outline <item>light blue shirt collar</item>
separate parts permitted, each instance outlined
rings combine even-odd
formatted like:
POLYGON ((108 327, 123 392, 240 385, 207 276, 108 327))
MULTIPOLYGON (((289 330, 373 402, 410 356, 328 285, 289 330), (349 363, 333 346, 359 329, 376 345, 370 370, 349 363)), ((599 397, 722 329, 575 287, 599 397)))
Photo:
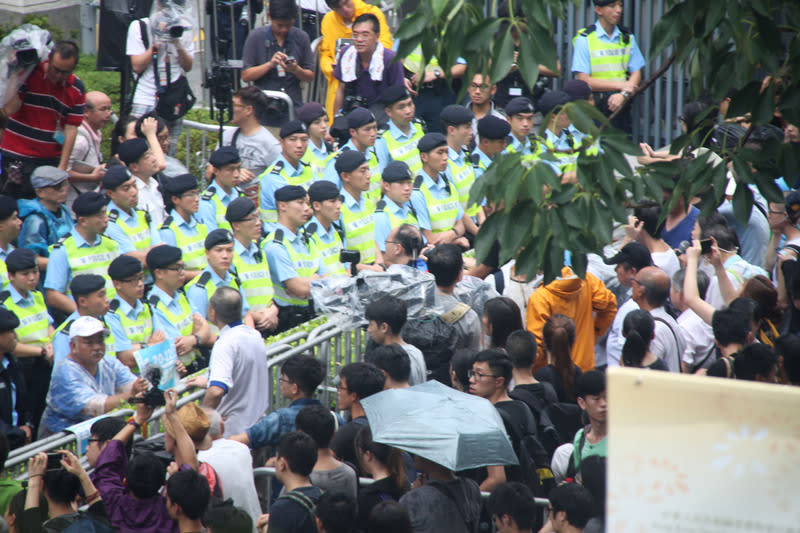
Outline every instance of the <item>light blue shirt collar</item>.
POLYGON ((399 215, 399 218, 404 218, 407 214, 410 206, 410 202, 407 202, 401 206, 399 205, 388 197, 384 195, 383 200, 386 205, 386 209, 388 209, 391 213, 395 215, 399 215))
POLYGON ((319 236, 325 242, 331 242, 335 237, 336 230, 333 223, 329 227, 326 231, 324 225, 320 222, 316 216, 312 216, 307 225, 307 226, 312 223, 316 224, 315 234, 319 236))
POLYGON ((118 217, 122 219, 127 222, 136 222, 136 213, 135 209, 131 209, 129 214, 127 212, 110 200, 107 207, 107 211, 117 210, 118 214, 118 217))
POLYGON ((162 303, 167 307, 171 307, 173 303, 175 303, 180 295, 180 291, 175 291, 175 295, 171 296, 158 286, 154 285, 149 293, 148 298, 153 295, 157 296, 162 303))
POLYGON ((234 186, 231 191, 231 194, 226 193, 224 189, 217 183, 215 178, 209 186, 209 188, 215 186, 216 194, 224 204, 226 204, 235 198, 236 190, 234 186))
POLYGON ((186 227, 192 229, 194 229, 198 223, 197 219, 195 218, 194 214, 190 216, 190 218, 188 222, 178 213, 176 209, 173 209, 170 214, 175 222, 180 227, 186 227))
POLYGON ((327 157, 328 153, 327 147, 323 141, 322 148, 318 148, 312 141, 309 141, 309 148, 312 152, 312 153, 321 158, 327 157))
POLYGON ((98 246, 101 242, 101 237, 98 233, 95 240, 91 245, 77 230, 78 229, 74 228, 71 230, 71 234, 76 243, 77 247, 89 247, 98 246))
POLYGON ((423 183, 431 190, 445 190, 445 180, 444 173, 440 173, 439 178, 436 182, 429 176, 427 172, 423 170, 420 175, 423 177, 423 183))
POLYGON ((614 42, 618 41, 621 35, 621 32, 618 25, 615 26, 610 36, 608 35, 598 19, 597 19, 595 23, 596 32, 599 39, 604 40, 608 42, 614 42))
POLYGON ((480 150, 481 149, 476 147, 473 153, 478 155, 484 167, 488 168, 491 163, 492 163, 492 159, 480 150))
POLYGON ((13 303, 21 307, 27 307, 34 304, 33 292, 30 290, 27 297, 23 297, 19 291, 10 283, 6 286, 13 303))
POLYGON ((355 199, 346 189, 342 188, 341 191, 343 199, 343 203, 351 210, 356 207, 363 209, 365 204, 365 197, 363 192, 361 196, 360 202, 355 199))
POLYGON ((253 242, 251 242, 249 247, 245 248, 238 239, 234 238, 234 253, 240 256, 246 263, 251 264, 255 264, 255 254, 259 252, 258 246, 253 242))
POLYGON ((120 312, 127 317, 132 320, 136 320, 142 311, 144 307, 141 301, 137 300, 134 306, 131 306, 125 299, 121 298, 117 298, 120 303, 119 308, 120 312))
POLYGON ((391 119, 387 124, 389 133, 395 140, 399 141, 403 141, 410 140, 413 136, 415 132, 414 124, 412 123, 409 124, 409 134, 404 133, 391 119))
POLYGON ((457 152, 448 146, 448 156, 451 161, 460 166, 464 164, 465 159, 466 155, 463 149, 457 152))

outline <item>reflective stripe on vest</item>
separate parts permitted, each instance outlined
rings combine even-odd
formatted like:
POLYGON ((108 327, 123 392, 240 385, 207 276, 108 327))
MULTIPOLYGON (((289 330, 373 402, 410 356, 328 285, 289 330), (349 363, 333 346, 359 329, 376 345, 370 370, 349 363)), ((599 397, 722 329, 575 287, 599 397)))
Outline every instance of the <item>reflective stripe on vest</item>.
MULTIPOLYGON (((118 245, 112 240, 102 235, 100 237, 101 241, 99 245, 88 247, 78 247, 70 234, 62 244, 66 253, 71 272, 72 278, 79 274, 96 274, 102 276, 106 281, 107 298, 112 299, 116 293, 107 271, 111 261, 120 255, 118 245)), ((72 294, 67 285, 67 295, 72 294)))
POLYGON ((381 174, 378 160, 376 155, 373 149, 368 149, 366 153, 368 159, 370 174, 370 186, 368 191, 364 195, 369 201, 377 202, 381 195, 381 174))
MULTIPOLYGON (((616 43, 610 43, 600 39, 597 33, 603 29, 598 28, 586 36, 590 58, 591 77, 606 80, 623 81, 627 79, 628 67, 630 59, 631 43, 629 38, 627 44, 623 43, 623 37, 621 33, 616 43)), ((580 31, 573 41, 583 33, 585 29, 580 31)))
POLYGON ((326 268, 326 272, 330 275, 346 275, 347 272, 344 266, 339 260, 340 256, 340 252, 343 247, 341 239, 338 232, 334 231, 334 238, 332 242, 328 243, 324 243, 319 235, 315 232, 310 237, 310 245, 314 248, 321 258, 326 268))
MULTIPOLYGON (((319 254, 315 247, 309 247, 304 244, 306 253, 302 254, 296 251, 291 243, 280 241, 280 243, 288 252, 290 260, 295 271, 300 278, 309 278, 318 272, 318 264, 319 254)), ((274 292, 274 300, 285 306, 306 306, 310 303, 307 299, 303 299, 288 295, 283 284, 277 284, 273 286, 274 292)), ((274 231, 264 240, 264 245, 274 240, 275 233, 274 231)))
POLYGON ((8 283, 8 277, 7 266, 4 260, 0 260, 0 288, 6 287, 8 283))
MULTIPOLYGON (((418 188, 425 198, 432 232, 437 233, 452 230, 457 220, 458 210, 460 204, 457 191, 451 185, 449 195, 442 199, 435 198, 424 182, 418 188)), ((443 175, 438 178, 447 182, 443 175)))
POLYGON ((125 235, 129 237, 133 243, 136 250, 141 250, 150 247, 151 243, 151 236, 149 223, 147 221, 145 212, 137 209, 135 211, 137 222, 137 226, 130 226, 119 216, 112 222, 118 225, 125 235))
POLYGON ((143 309, 137 316, 136 320, 132 320, 124 313, 122 313, 118 306, 114 313, 119 317, 121 326, 126 336, 131 343, 136 343, 145 344, 152 334, 154 329, 153 317, 149 305, 143 305, 143 309))
POLYGON ((470 216, 477 215, 480 209, 480 205, 474 205, 467 209, 467 205, 469 198, 470 189, 475 181, 475 177, 474 170, 467 154, 465 155, 463 164, 459 165, 453 160, 448 158, 448 163, 451 173, 451 182, 456 188, 458 192, 459 201, 466 214, 470 216))
MULTIPOLYGON (((188 336, 192 335, 193 327, 193 322, 191 308, 185 295, 182 291, 176 294, 181 312, 180 314, 172 313, 165 304, 158 300, 154 307, 162 311, 170 323, 174 324, 176 328, 181 336, 188 336)), ((200 353, 195 349, 179 357, 180 361, 185 365, 191 364, 200 353)))
POLYGON ((215 209, 215 221, 218 228, 232 230, 232 228, 230 224, 225 217, 227 209, 227 206, 224 205, 215 190, 213 196, 207 201, 211 201, 214 205, 215 209))
POLYGON ((413 130, 413 134, 409 140, 403 141, 397 141, 391 134, 389 130, 385 131, 382 136, 386 144, 392 160, 405 162, 408 166, 413 176, 417 175, 422 169, 422 164, 417 146, 418 141, 423 135, 422 129, 417 125, 411 122, 410 127, 413 130))
POLYGON ((364 209, 358 212, 353 212, 343 203, 341 207, 341 213, 345 238, 345 245, 347 249, 351 249, 358 250, 361 255, 360 263, 369 264, 374 262, 376 258, 375 247, 375 225, 374 221, 375 205, 368 199, 363 199, 364 209))
POLYGON ((34 301, 33 305, 23 307, 14 302, 10 296, 2 303, 9 310, 15 313, 21 324, 15 330, 20 344, 37 344, 44 345, 50 343, 49 326, 49 317, 43 295, 38 291, 31 291, 34 301))
POLYGON ((207 264, 207 260, 205 254, 204 242, 208 232, 206 225, 198 223, 195 227, 196 231, 196 235, 190 236, 184 234, 175 220, 168 227, 174 234, 176 241, 176 246, 182 250, 182 259, 187 270, 202 270, 207 264))
MULTIPOLYGON (((285 166, 277 173, 274 172, 274 164, 267 169, 262 175, 261 180, 269 179, 270 174, 278 174, 285 180, 287 185, 298 185, 307 190, 314 180, 315 176, 311 166, 300 163, 302 170, 299 176, 290 176, 286 170, 285 166)), ((277 208, 275 209, 262 209, 260 214, 262 222, 270 224, 277 224, 277 208)))
POLYGON ((271 305, 274 293, 272 281, 270 275, 268 263, 265 258, 255 264, 251 264, 244 261, 238 254, 233 254, 233 262, 238 276, 246 299, 251 309, 257 310, 265 308, 271 305))

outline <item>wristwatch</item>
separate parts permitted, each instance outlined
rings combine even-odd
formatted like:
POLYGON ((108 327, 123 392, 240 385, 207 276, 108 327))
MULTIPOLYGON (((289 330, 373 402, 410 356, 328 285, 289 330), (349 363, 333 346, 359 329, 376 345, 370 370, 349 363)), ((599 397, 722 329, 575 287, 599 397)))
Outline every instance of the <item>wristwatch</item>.
POLYGON ((623 90, 619 92, 621 93, 624 98, 628 98, 630 95, 629 91, 623 90))
POLYGON ((440 79, 442 75, 442 71, 438 69, 435 69, 434 72, 434 76, 435 74, 436 79, 440 79))

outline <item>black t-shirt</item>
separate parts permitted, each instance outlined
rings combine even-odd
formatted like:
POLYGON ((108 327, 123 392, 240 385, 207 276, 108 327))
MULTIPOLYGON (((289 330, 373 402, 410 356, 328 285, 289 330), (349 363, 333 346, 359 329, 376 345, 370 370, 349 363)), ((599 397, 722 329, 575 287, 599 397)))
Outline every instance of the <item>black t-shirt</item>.
MULTIPOLYGON (((518 400, 496 402, 494 404, 500 413, 515 452, 518 453, 521 438, 528 434, 536 434, 537 430, 534 416, 526 403, 518 400)), ((510 481, 521 481, 522 473, 518 465, 505 465, 506 478, 510 481)))
POLYGON ((334 436, 330 444, 330 448, 341 461, 347 462, 356 468, 356 472, 360 475, 360 471, 354 445, 354 439, 361 428, 367 425, 367 420, 365 416, 361 416, 356 418, 340 427, 334 436))
MULTIPOLYGON (((559 402, 576 403, 576 398, 573 392, 568 394, 564 389, 560 375, 552 365, 548 365, 536 371, 534 375, 538 381, 551 383, 557 395, 559 402)), ((573 364, 573 390, 574 384, 577 379, 582 373, 579 367, 573 364)))
POLYGON ((360 489, 358 495, 358 520, 357 529, 366 530, 368 516, 373 507, 382 501, 391 500, 398 501, 404 492, 397 485, 392 477, 388 477, 379 480, 370 485, 365 486, 360 489))
POLYGON ((657 358, 654 362, 649 365, 645 367, 651 370, 664 371, 669 371, 669 369, 665 362, 661 358, 657 358))
POLYGON ((707 370, 707 375, 709 376, 725 378, 731 378, 735 377, 734 371, 733 360, 736 354, 730 358, 726 362, 722 356, 709 366, 707 370))
MULTIPOLYGON (((288 497, 284 494, 273 503, 270 510, 268 533, 317 533, 315 518, 304 505, 288 497)), ((322 490, 314 486, 305 486, 294 490, 306 496, 316 505, 322 494, 322 490)))
POLYGON ((559 401, 557 394, 552 384, 548 382, 541 382, 530 384, 522 384, 516 385, 514 389, 509 393, 509 397, 525 402, 532 411, 536 414, 535 410, 538 406, 531 405, 531 402, 527 400, 532 396, 537 400, 539 404, 543 407, 559 401))

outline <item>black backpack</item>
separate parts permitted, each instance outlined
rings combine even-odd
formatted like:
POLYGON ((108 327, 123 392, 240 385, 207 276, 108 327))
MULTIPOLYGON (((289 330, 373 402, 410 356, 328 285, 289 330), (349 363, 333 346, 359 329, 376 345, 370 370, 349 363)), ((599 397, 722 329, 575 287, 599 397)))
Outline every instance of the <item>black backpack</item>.
POLYGON ((530 409, 535 419, 537 432, 539 439, 550 457, 560 445, 565 443, 566 439, 561 436, 546 411, 547 401, 528 390, 520 388, 516 388, 508 393, 511 398, 524 402, 530 409))
POLYGON ((555 480, 550 465, 550 456, 536 434, 536 422, 530 411, 526 406, 524 410, 527 414, 526 420, 521 423, 517 421, 504 409, 500 408, 498 411, 507 429, 519 462, 519 467, 506 467, 511 481, 518 481, 528 486, 536 497, 546 497, 555 485, 555 480))
POLYGON ((449 364, 455 351, 458 340, 458 334, 454 325, 471 308, 465 304, 458 304, 441 316, 431 315, 419 318, 409 319, 401 330, 401 334, 404 341, 416 347, 422 352, 428 372, 428 379, 435 379, 450 387, 449 364))

